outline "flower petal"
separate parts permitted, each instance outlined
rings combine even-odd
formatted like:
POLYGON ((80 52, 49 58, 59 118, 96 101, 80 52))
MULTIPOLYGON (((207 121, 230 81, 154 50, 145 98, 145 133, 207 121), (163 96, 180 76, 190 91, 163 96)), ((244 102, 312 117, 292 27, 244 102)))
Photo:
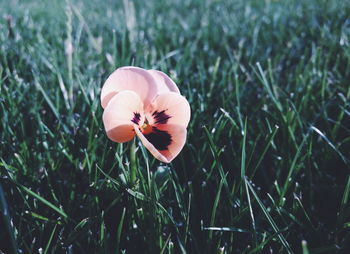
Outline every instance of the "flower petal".
POLYGON ((188 101, 181 95, 174 92, 169 92, 158 95, 147 110, 146 117, 151 125, 156 125, 155 126, 167 124, 171 124, 178 125, 182 126, 186 128, 190 119, 191 112, 190 111, 190 107, 188 101))
POLYGON ((147 71, 152 75, 156 82, 158 89, 158 94, 171 91, 180 94, 180 92, 177 86, 173 80, 167 75, 164 73, 160 71, 151 69, 147 71))
POLYGON ((152 132, 145 135, 141 132, 137 126, 133 126, 137 135, 145 146, 151 153, 155 158, 161 161, 166 163, 170 163, 180 152, 185 144, 187 132, 186 128, 182 126, 177 125, 173 125, 164 125, 158 128, 154 126, 152 132))
POLYGON ((135 136, 135 132, 133 126, 143 123, 144 119, 143 108, 143 104, 140 99, 140 98, 135 92, 126 90, 120 92, 113 97, 109 102, 103 113, 103 121, 106 133, 109 138, 113 141, 121 143, 126 142, 130 140, 135 136))
POLYGON ((131 90, 135 92, 139 95, 141 100, 144 104, 146 108, 151 102, 157 94, 157 85, 155 80, 151 74, 147 70, 136 67, 129 66, 125 67, 119 68, 110 75, 104 84, 101 93, 101 104, 103 108, 105 108, 114 95, 121 91, 126 90, 131 90))

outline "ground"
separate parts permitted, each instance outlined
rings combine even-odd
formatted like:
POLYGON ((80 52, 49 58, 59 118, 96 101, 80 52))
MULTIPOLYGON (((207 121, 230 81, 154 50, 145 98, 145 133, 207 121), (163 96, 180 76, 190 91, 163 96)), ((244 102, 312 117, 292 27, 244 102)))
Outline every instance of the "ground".
POLYGON ((349 253, 350 249, 350 102, 350 5, 344 0, 274 0, 235 0, 93 1, 71 0, 64 1, 4 0, 0 2, 0 202, 0 249, 5 253, 308 253, 349 253), (170 75, 190 104, 192 113, 186 145, 178 157, 170 165, 159 162, 136 140, 136 184, 130 178, 130 143, 119 144, 109 141, 104 131, 99 95, 104 81, 114 69, 127 65, 158 69, 170 75))

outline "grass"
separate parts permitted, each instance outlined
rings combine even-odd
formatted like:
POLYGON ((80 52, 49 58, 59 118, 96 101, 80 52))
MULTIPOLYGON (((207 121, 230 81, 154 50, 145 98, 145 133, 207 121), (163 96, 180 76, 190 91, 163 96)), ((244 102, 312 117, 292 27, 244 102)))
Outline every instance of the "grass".
POLYGON ((262 0, 209 1, 191 0, 141 1, 57 1, 0 1, 0 142, 0 250, 5 253, 294 253, 348 253, 350 238, 350 162, 350 6, 343 0, 276 1, 262 0), (169 166, 158 162, 136 141, 136 184, 130 172, 129 144, 117 144, 108 140, 103 129, 99 96, 102 83, 114 69, 125 64, 162 70, 173 78, 191 105, 192 117, 188 129, 188 140, 181 154, 169 166))

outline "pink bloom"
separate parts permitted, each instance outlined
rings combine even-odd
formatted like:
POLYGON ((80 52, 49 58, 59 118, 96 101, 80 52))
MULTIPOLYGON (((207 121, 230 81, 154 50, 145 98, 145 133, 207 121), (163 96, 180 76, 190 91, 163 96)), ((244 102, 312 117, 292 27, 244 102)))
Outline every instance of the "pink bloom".
POLYGON ((187 131, 186 128, 190 119, 190 106, 186 99, 181 95, 175 83, 165 73, 155 70, 147 70, 136 67, 122 67, 113 72, 106 81, 102 89, 101 96, 101 104, 104 109, 103 118, 104 127, 108 137, 113 141, 120 143, 130 141, 136 134, 145 146, 152 154, 156 158, 161 161, 167 163, 171 162, 179 153, 185 144, 187 131))

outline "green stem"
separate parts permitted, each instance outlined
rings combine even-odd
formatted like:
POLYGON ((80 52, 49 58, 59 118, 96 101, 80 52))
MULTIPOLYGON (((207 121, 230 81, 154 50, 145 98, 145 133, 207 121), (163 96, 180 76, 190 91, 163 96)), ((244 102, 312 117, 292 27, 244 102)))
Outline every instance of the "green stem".
POLYGON ((133 140, 130 149, 130 180, 132 187, 135 183, 136 179, 136 172, 137 168, 136 163, 136 147, 135 140, 133 140))

